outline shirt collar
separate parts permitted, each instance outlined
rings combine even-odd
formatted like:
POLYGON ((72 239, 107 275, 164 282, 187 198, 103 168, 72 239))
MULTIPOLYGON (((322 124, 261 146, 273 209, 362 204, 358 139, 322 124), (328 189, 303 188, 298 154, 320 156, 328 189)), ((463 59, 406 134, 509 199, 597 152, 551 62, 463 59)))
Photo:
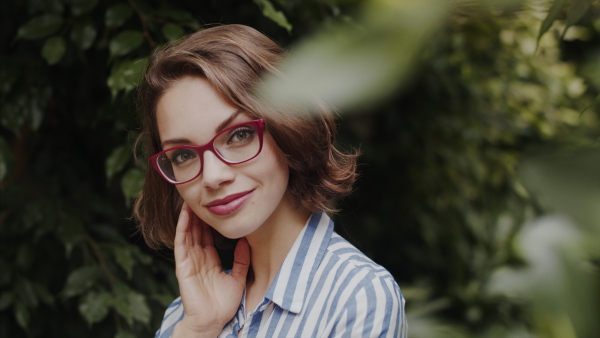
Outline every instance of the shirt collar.
POLYGON ((334 228, 333 223, 329 217, 323 212, 312 214, 307 223, 294 243, 283 263, 275 279, 270 286, 265 296, 267 298, 285 310, 295 313, 299 313, 303 307, 304 300, 312 279, 316 271, 319 266, 330 241, 334 228))

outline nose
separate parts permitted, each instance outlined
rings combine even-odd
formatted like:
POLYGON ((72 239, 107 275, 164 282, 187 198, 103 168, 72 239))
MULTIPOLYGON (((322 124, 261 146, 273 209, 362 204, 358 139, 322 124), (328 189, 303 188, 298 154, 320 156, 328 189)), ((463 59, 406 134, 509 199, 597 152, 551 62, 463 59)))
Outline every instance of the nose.
POLYGON ((204 186, 211 189, 217 189, 227 182, 231 182, 235 177, 235 173, 233 169, 227 164, 222 161, 211 151, 205 151, 203 155, 203 162, 202 177, 204 186))

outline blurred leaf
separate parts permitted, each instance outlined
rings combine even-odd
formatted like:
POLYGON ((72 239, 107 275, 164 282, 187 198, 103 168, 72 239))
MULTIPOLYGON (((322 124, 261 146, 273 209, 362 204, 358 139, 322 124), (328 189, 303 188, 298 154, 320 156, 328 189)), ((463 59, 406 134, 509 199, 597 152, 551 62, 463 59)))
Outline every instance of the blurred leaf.
POLYGON ((30 119, 30 125, 33 131, 38 130, 42 123, 44 115, 44 110, 45 100, 41 96, 43 95, 37 95, 34 97, 32 97, 29 111, 30 119))
POLYGON ((553 4, 548 13, 548 14, 542 23, 538 35, 537 42, 538 46, 541 38, 550 28, 554 22, 559 16, 564 8, 565 8, 567 4, 567 0, 554 0, 553 4))
POLYGON ((126 172, 121 181, 121 188, 126 199, 128 201, 132 199, 137 196, 142 189, 145 177, 144 173, 140 170, 136 168, 132 168, 126 172))
POLYGON ((102 321, 108 314, 111 303, 112 298, 110 293, 104 291, 100 292, 91 292, 86 294, 82 299, 79 305, 79 310, 82 315, 85 319, 89 325, 102 321))
POLYGON ((70 36, 71 40, 82 50, 86 50, 90 48, 93 44, 96 37, 97 33, 95 26, 90 22, 79 22, 73 26, 70 36))
POLYGON ((166 23, 162 28, 162 32, 163 34, 167 39, 169 41, 174 41, 182 37, 185 33, 183 29, 180 25, 170 23, 166 23))
POLYGON ((119 331, 115 336, 115 338, 136 338, 135 335, 128 331, 119 331))
POLYGON ((119 62, 112 68, 110 75, 107 80, 107 85, 110 89, 113 98, 115 98, 120 90, 127 92, 135 88, 140 80, 147 63, 147 59, 140 59, 136 60, 127 60, 119 62))
POLYGON ((341 110, 348 107, 357 107, 380 99, 392 93, 398 86, 409 75, 412 65, 423 45, 443 20, 448 11, 449 2, 428 0, 419 2, 405 1, 397 1, 368 2, 359 29, 349 26, 338 26, 308 40, 296 47, 285 61, 281 68, 284 77, 271 75, 266 77, 265 82, 258 90, 263 99, 275 106, 309 106, 318 105, 314 98, 319 98, 341 110))
POLYGON ((132 30, 127 30, 120 33, 111 40, 109 44, 109 49, 111 57, 122 56, 132 51, 142 45, 144 38, 143 34, 141 32, 132 30))
POLYGON ((20 326, 27 331, 30 317, 30 313, 28 308, 21 302, 17 301, 15 304, 15 313, 16 320, 19 325, 20 326))
POLYGON ((138 260, 139 260, 141 264, 146 265, 151 264, 153 260, 152 259, 148 254, 144 253, 138 248, 134 248, 133 252, 136 256, 138 260))
POLYGON ((33 286, 29 280, 25 279, 20 279, 17 285, 17 290, 19 298, 23 301, 24 305, 30 308, 34 308, 38 306, 38 300, 35 292, 33 286))
POLYGON ((547 332, 553 332, 552 336, 561 336, 560 332, 564 332, 565 326, 574 329, 578 334, 572 336, 587 337, 598 329, 596 314, 599 307, 595 301, 600 294, 594 287, 593 277, 582 269, 581 245, 587 238, 584 234, 565 218, 555 217, 545 217, 528 225, 523 229, 519 242, 519 247, 525 255, 528 266, 520 269, 500 269, 491 278, 490 291, 495 292, 500 292, 510 296, 523 298, 529 301, 534 317, 545 317, 537 325, 542 326, 547 332))
POLYGON ((4 291, 0 296, 0 311, 2 311, 6 309, 13 304, 14 298, 13 294, 7 291, 4 291))
POLYGON ((150 297, 153 299, 159 302, 163 307, 167 307, 172 303, 174 298, 173 295, 169 294, 154 294, 150 297))
POLYGON ((65 53, 65 43, 64 38, 60 36, 56 36, 48 39, 45 42, 41 53, 42 55, 49 65, 53 65, 59 62, 62 58, 65 53))
POLYGON ((125 23, 133 14, 133 9, 127 4, 122 3, 111 6, 107 9, 105 17, 105 25, 110 28, 119 27, 125 23))
POLYGON ((94 285, 100 273, 99 269, 95 266, 85 266, 71 272, 68 277, 63 290, 62 293, 64 297, 69 298, 81 294, 94 285))
POLYGON ((590 6, 595 0, 571 0, 567 14, 567 22, 565 30, 569 27, 578 23, 583 16, 589 8, 590 6))
POLYGON ((261 9, 263 15, 271 20, 277 24, 281 27, 287 30, 288 33, 291 33, 292 29, 292 25, 288 21, 284 13, 280 11, 275 9, 272 3, 268 0, 255 0, 255 2, 261 9))
POLYGON ((148 325, 151 315, 150 309, 147 304, 145 296, 127 288, 122 286, 116 288, 116 295, 114 303, 114 306, 118 313, 124 317, 130 326, 133 325, 133 321, 136 320, 148 325))
POLYGON ((0 63, 4 66, 0 68, 0 93, 4 94, 8 94, 11 90, 19 78, 20 72, 17 61, 11 58, 0 56, 0 63))
POLYGON ((131 279, 133 269, 134 261, 132 255, 131 249, 124 247, 117 246, 114 248, 114 252, 117 263, 121 266, 126 273, 128 279, 131 279))
POLYGON ((60 16, 49 14, 46 14, 35 17, 19 28, 16 38, 21 39, 31 40, 38 39, 54 34, 63 24, 63 20, 60 16))
POLYGON ((598 221, 600 217, 600 174, 600 150, 592 148, 588 149, 584 148, 562 154, 533 157, 523 162, 519 171, 525 185, 545 208, 567 215, 573 219, 577 225, 589 232, 600 236, 600 225, 598 221))
POLYGON ((14 157, 10 148, 8 144, 4 139, 5 138, 0 137, 0 183, 5 179, 12 168, 14 164, 14 157))
POLYGON ((71 6, 71 12, 74 16, 78 16, 86 13, 92 10, 96 5, 98 1, 99 0, 68 0, 71 6))
POLYGON ((59 236, 63 243, 64 244, 67 257, 69 257, 74 247, 81 242, 84 237, 85 231, 82 222, 78 219, 74 217, 68 217, 67 219, 63 220, 59 229, 59 236))
POLYGON ((585 108, 584 108, 580 114, 580 117, 584 113, 589 109, 595 106, 599 106, 600 104, 600 95, 598 95, 592 103, 585 108))
POLYGON ((32 284, 36 294, 42 301, 45 304, 50 306, 54 304, 54 297, 48 290, 45 285, 39 284, 40 283, 38 283, 32 284))
POLYGON ((110 179, 124 168, 130 158, 131 154, 129 147, 121 145, 113 150, 113 151, 109 156, 106 161, 106 165, 105 166, 107 178, 110 179))

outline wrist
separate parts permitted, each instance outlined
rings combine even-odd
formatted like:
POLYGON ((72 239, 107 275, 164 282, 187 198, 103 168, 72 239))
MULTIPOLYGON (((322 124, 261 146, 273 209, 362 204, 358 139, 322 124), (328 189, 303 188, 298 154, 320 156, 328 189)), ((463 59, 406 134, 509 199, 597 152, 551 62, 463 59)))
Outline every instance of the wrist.
POLYGON ((216 325, 199 325, 190 323, 185 317, 181 321, 177 323, 173 331, 172 337, 175 338, 214 338, 218 336, 221 332, 223 327, 216 325))

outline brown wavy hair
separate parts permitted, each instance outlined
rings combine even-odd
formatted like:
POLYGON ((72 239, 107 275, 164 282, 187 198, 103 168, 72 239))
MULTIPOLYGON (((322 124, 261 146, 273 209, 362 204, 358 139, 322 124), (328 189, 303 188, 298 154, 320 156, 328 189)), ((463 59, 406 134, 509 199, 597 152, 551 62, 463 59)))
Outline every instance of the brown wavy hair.
MULTIPOLYGON (((143 127, 136 146, 142 144, 146 158, 162 150, 160 144, 156 115, 157 104, 164 93, 178 80, 187 76, 205 77, 225 101, 242 110, 253 118, 265 120, 267 129, 284 155, 290 168, 288 190, 301 208, 314 212, 319 211, 334 212, 333 199, 349 194, 356 179, 356 153, 346 154, 338 150, 334 145, 336 131, 335 118, 332 110, 321 104, 317 110, 309 112, 303 108, 293 107, 282 109, 269 106, 255 96, 253 90, 266 73, 280 75, 277 67, 286 51, 273 41, 253 28, 241 25, 224 25, 203 29, 157 51, 150 59, 143 79, 138 88, 138 103, 143 116, 143 127)), ((143 189, 135 201, 133 215, 139 224, 139 229, 148 245, 153 248, 173 247, 176 223, 183 202, 174 185, 167 182, 150 167, 147 167, 143 189)))

